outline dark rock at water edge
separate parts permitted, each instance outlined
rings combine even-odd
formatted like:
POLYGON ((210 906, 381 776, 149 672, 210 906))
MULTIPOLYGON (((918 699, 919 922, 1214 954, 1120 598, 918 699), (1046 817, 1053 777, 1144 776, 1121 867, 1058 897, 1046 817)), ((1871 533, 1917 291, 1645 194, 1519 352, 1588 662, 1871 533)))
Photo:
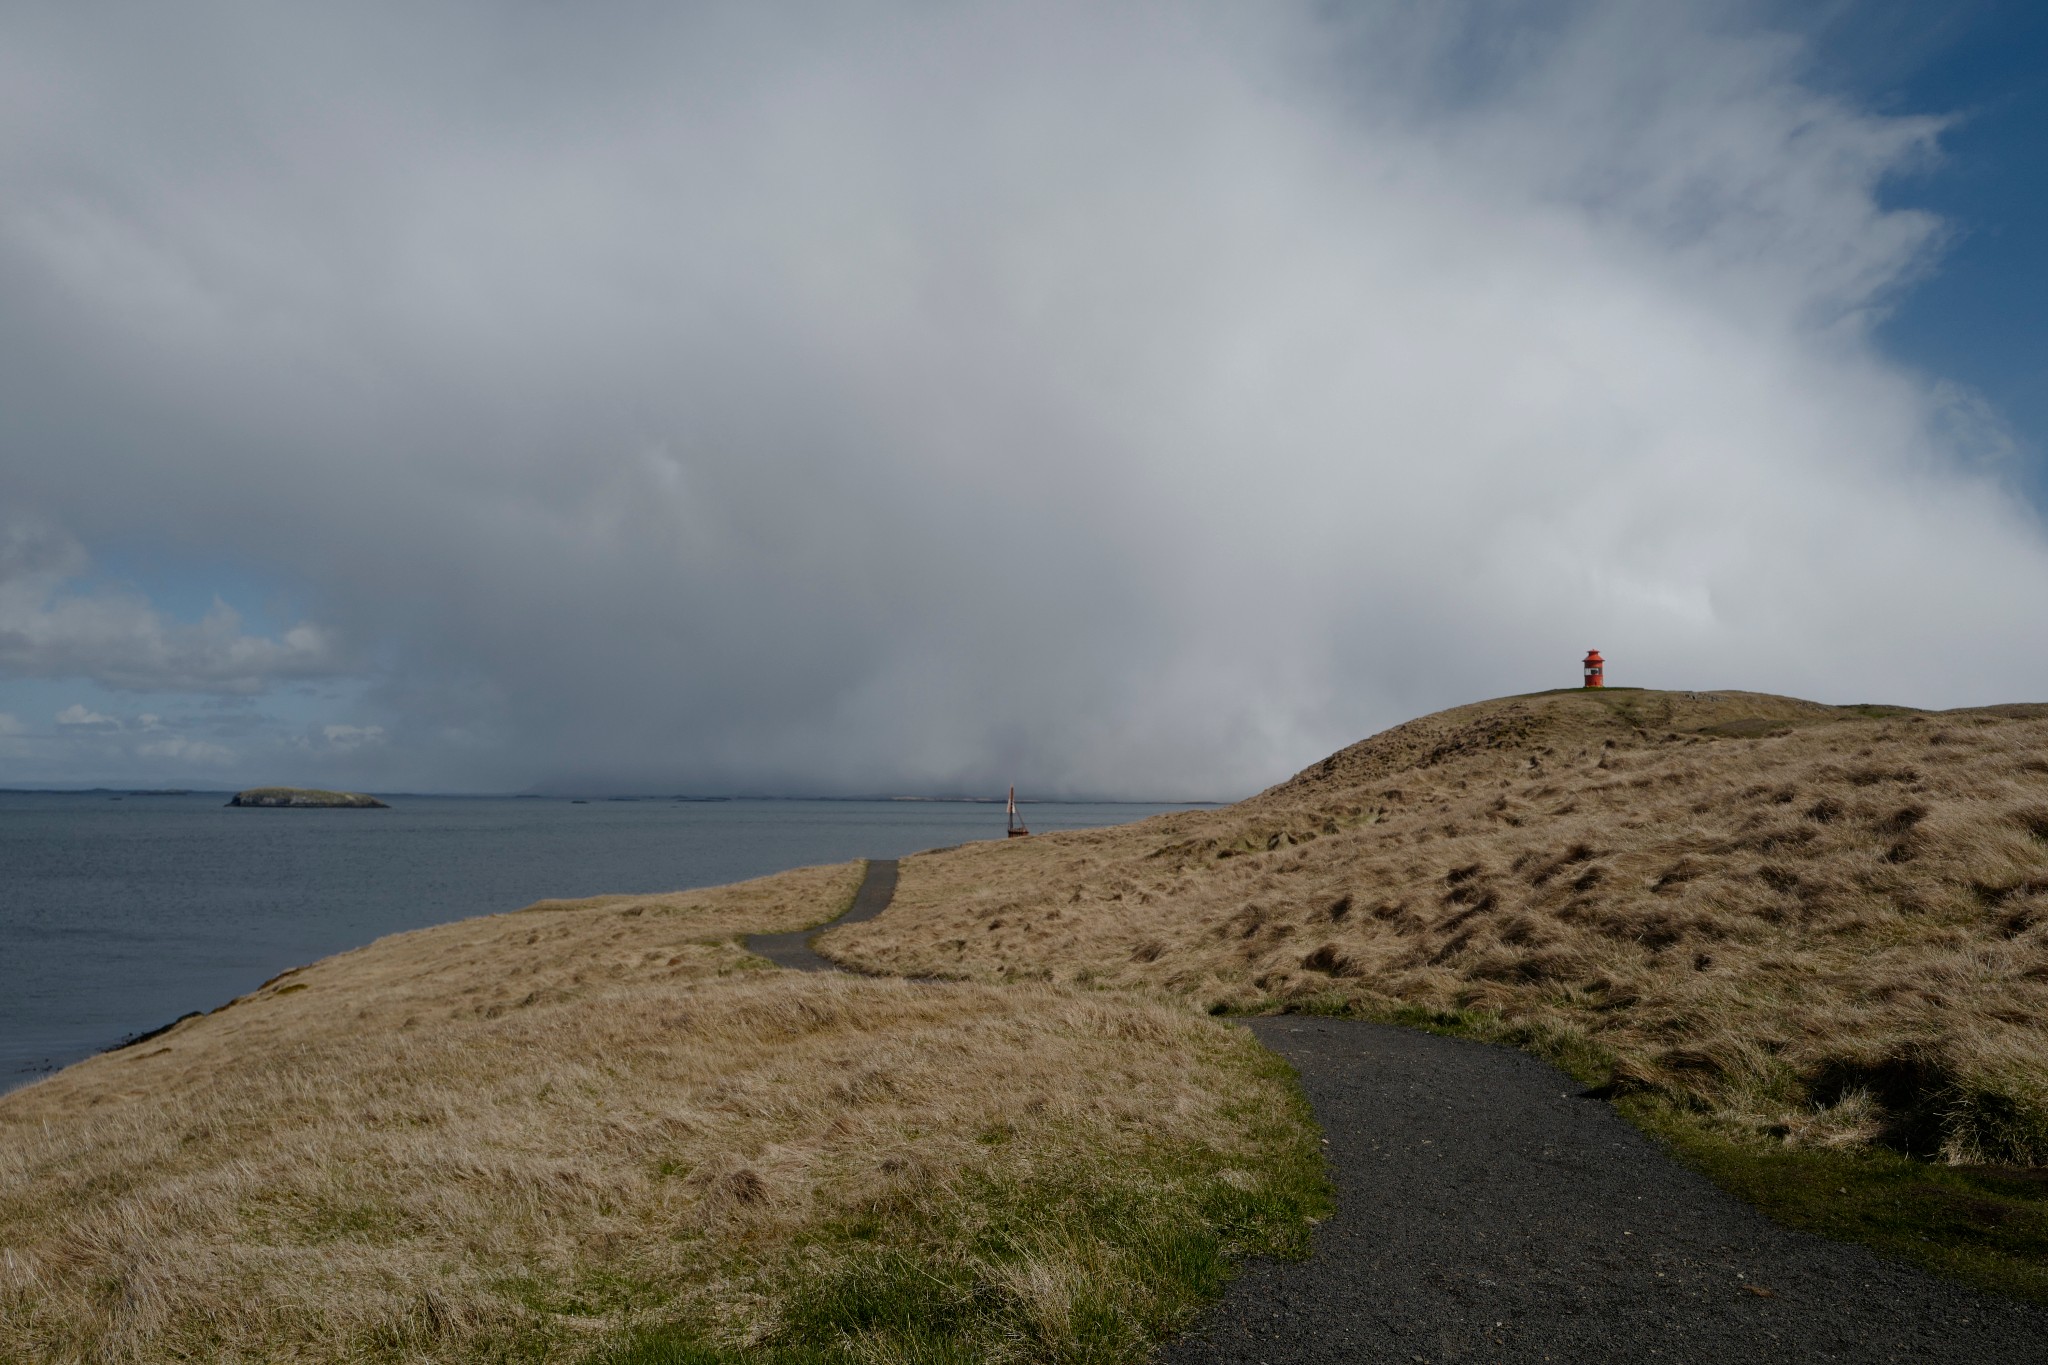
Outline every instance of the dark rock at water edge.
POLYGON ((346 808, 351 809, 388 808, 386 803, 364 794, 293 788, 270 787, 250 789, 237 794, 226 804, 231 807, 297 808, 346 808))

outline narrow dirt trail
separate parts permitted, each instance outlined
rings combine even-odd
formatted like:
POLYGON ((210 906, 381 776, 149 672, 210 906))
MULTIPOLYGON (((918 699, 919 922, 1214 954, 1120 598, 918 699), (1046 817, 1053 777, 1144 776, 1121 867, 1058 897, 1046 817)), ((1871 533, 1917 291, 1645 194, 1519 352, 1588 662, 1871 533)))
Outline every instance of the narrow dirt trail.
MULTIPOLYGON (((1296 1067, 1327 1141, 1338 1212, 1317 1230, 1307 1262, 1249 1264, 1191 1332, 1161 1348, 1159 1365, 1326 1365, 1330 1362, 1742 1362, 1955 1362, 1959 1365, 2048 1365, 2048 1310, 1981 1295, 1858 1248, 1782 1228, 1686 1169, 1561 1072, 1524 1053, 1363 1022, 1286 1016, 1245 1021, 1254 1035, 1296 1067)), ((747 949, 792 970, 843 970, 809 946, 827 928, 873 918, 888 908, 898 880, 896 860, 872 860, 848 912, 817 929, 745 938, 747 949)))
POLYGON ((808 971, 844 971, 840 965, 818 954, 811 946, 812 940, 829 929, 874 918, 890 905, 897 883, 898 861, 894 859, 868 860, 862 881, 848 910, 837 918, 816 927, 787 933, 749 935, 744 938, 745 949, 786 968, 808 971))
POLYGON ((1324 1362, 1968 1362, 1973 1365, 2048 1361, 2048 1310, 1984 1296, 1866 1251, 1782 1228, 1684 1168, 1562 1073, 1524 1053, 1363 1022, 1281 1016, 1247 1021, 1255 1035, 1296 1067, 1327 1140, 1339 1211, 1317 1231, 1310 1260, 1248 1265, 1194 1331, 1161 1351, 1162 1365, 1324 1362))

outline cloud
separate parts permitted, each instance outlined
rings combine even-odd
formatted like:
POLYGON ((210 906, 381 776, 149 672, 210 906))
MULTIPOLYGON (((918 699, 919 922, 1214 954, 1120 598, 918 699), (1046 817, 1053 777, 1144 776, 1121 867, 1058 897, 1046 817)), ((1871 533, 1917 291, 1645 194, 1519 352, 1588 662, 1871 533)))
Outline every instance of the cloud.
POLYGON ((1872 327, 1937 260, 1943 224, 1884 204, 1885 182, 1939 155, 1940 121, 1875 114, 1802 84, 1800 46, 1745 11, 1616 3, 1544 6, 1079 5, 696 6, 640 13, 361 6, 314 15, 199 5, 131 14, 118 42, 62 9, 0 19, 0 92, 0 495, 96 547, 136 539, 217 550, 313 585, 312 624, 269 638, 221 612, 179 627, 135 599, 62 591, 82 552, 32 545, 0 606, 0 671, 250 695, 322 678, 361 677, 388 743, 343 745, 387 782, 513 787, 551 778, 708 789, 1076 791, 1218 795, 1255 787, 1375 727, 1461 700, 1571 681, 1584 648, 1602 646, 1614 680, 1952 704, 2032 695, 2048 661, 2047 552, 2036 514, 2002 482, 1996 414, 1877 352, 1872 327))
POLYGON ((233 764, 238 755, 227 747, 209 742, 181 737, 171 737, 146 743, 137 747, 136 753, 145 760, 171 760, 183 765, 194 763, 210 767, 223 767, 233 764))
POLYGON ((342 751, 349 751, 368 746, 380 745, 384 742, 385 734, 383 727, 375 725, 361 726, 342 724, 329 724, 322 727, 321 732, 329 747, 342 751))
POLYGON ((46 727, 30 726, 12 714, 0 715, 0 782, 10 785, 188 785, 198 779, 222 785, 246 766, 266 771, 303 766, 310 776, 325 776, 334 765, 292 751, 280 726, 243 702, 209 697, 179 708, 176 714, 143 713, 127 717, 78 700, 56 711, 46 727))
POLYGON ((198 622, 174 622, 137 594, 108 590, 84 592, 66 588, 86 568, 87 556, 76 542, 43 523, 0 524, 0 676, 86 679, 117 690, 256 694, 286 681, 331 678, 349 670, 327 630, 301 622, 273 638, 245 633, 238 613, 219 599, 198 622))

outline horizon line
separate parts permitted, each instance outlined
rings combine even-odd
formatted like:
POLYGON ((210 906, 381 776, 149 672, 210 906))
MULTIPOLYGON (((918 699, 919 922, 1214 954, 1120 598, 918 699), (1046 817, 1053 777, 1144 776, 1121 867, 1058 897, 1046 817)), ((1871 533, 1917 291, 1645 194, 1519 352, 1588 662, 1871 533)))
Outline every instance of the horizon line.
MULTIPOLYGON (((922 804, 1005 804, 1006 798, 962 795, 894 794, 833 795, 797 793, 682 793, 608 792, 601 789, 564 789, 541 791, 491 791, 362 789, 363 795, 459 799, 597 800, 627 802, 819 801, 922 804)), ((131 796, 232 795, 252 788, 197 786, 134 786, 100 783, 89 786, 0 786, 0 795, 90 795, 131 796)), ((1122 798, 1081 796, 1049 798, 1017 798, 1019 805, 1228 805, 1241 798, 1122 798)))

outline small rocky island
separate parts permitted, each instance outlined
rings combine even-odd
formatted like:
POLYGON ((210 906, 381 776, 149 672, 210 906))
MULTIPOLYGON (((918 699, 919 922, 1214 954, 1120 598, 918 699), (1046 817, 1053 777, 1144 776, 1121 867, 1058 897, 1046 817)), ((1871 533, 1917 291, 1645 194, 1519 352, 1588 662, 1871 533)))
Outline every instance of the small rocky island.
POLYGON ((263 787, 246 790, 237 794, 226 804, 230 807, 299 808, 388 808, 386 803, 364 794, 282 787, 263 787))

